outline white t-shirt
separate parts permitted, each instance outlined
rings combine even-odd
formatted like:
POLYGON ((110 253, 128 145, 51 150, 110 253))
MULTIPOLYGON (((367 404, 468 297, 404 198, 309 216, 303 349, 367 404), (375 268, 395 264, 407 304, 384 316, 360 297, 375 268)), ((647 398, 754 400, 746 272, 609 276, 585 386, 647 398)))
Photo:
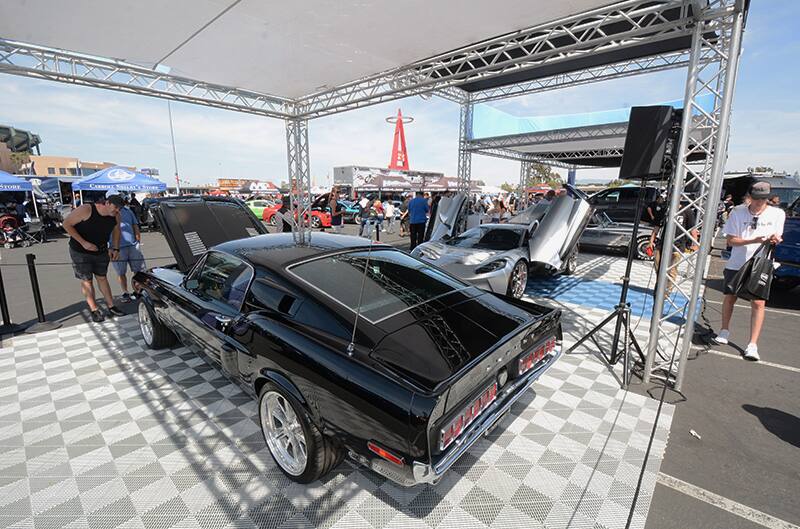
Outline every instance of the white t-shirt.
POLYGON ((394 205, 390 202, 386 202, 384 205, 384 212, 386 217, 389 218, 393 218, 394 216, 394 205))
MULTIPOLYGON (((733 208, 723 228, 723 233, 727 236, 734 236, 748 239, 760 236, 770 236, 775 234, 782 236, 784 228, 785 212, 780 208, 769 206, 758 216, 757 227, 753 228, 753 217, 747 205, 743 204, 733 208)), ((726 269, 738 270, 752 257, 759 248, 760 244, 754 243, 740 246, 733 246, 730 257, 726 264, 726 269)))

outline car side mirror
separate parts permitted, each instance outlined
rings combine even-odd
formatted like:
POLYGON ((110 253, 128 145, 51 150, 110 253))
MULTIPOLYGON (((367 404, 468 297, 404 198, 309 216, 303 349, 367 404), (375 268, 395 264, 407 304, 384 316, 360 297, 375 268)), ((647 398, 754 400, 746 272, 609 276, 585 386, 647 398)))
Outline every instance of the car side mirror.
POLYGON ((199 287, 199 283, 197 279, 189 279, 185 281, 184 285, 187 290, 194 290, 198 288, 199 287))

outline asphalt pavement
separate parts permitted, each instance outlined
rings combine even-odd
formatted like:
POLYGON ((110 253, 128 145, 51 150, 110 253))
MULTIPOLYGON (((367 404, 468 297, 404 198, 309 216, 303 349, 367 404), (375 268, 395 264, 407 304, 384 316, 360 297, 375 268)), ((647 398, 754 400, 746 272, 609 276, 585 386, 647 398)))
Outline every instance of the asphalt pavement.
MULTIPOLYGON (((735 308, 731 326, 731 344, 724 346, 717 345, 703 346, 701 337, 687 368, 683 391, 687 401, 677 404, 665 457, 661 467, 666 483, 671 476, 693 486, 677 488, 660 483, 656 488, 646 527, 650 529, 709 528, 746 529, 761 527, 792 527, 800 525, 800 369, 800 290, 776 291, 769 303, 759 346, 762 362, 749 362, 741 356, 749 340, 749 305, 739 300, 735 308), (749 516, 734 515, 732 510, 749 516), (700 438, 690 434, 693 429, 700 438)), ((723 262, 719 257, 719 249, 724 243, 718 239, 713 255, 705 295, 704 319, 710 330, 719 331, 721 316, 723 262)), ((669 392, 668 398, 674 400, 678 396, 669 392)))

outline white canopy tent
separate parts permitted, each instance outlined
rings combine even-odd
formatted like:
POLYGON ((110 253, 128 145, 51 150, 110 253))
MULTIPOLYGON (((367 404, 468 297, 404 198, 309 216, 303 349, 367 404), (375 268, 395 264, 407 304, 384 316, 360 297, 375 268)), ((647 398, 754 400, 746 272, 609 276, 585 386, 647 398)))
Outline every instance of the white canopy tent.
POLYGON ((422 0, 386 1, 320 0, 312 2, 296 2, 252 0, 173 0, 169 2, 154 0, 123 1, 79 0, 58 3, 50 0, 6 0, 0 8, 0 34, 2 38, 117 60, 147 68, 165 65, 171 74, 293 101, 379 72, 388 71, 491 37, 516 31, 614 3, 608 0, 568 0, 550 1, 506 0, 500 5, 488 2, 471 2, 468 9, 462 0, 422 0))
MULTIPOLYGON (((461 104, 458 170, 460 188, 469 190, 473 107, 479 102, 678 67, 688 68, 682 129, 702 142, 680 144, 671 209, 677 213, 682 196, 698 211, 698 224, 713 225, 726 155, 729 115, 748 0, 507 0, 497 3, 459 1, 321 0, 306 3, 250 0, 139 0, 54 2, 47 0, 6 0, 0 4, 0 72, 122 91, 286 119, 288 170, 293 195, 310 190, 308 123, 309 119, 417 94, 435 94, 461 104), (706 154, 702 168, 691 167, 688 160, 700 150, 706 154), (710 93, 715 100, 710 111, 697 104, 697 98, 710 93), (699 197, 684 194, 686 182, 702 190, 699 197)), ((674 341, 684 359, 690 347, 696 304, 713 230, 702 230, 701 250, 673 263, 662 263, 653 314, 645 378, 665 367, 665 362, 653 364, 658 340, 674 341), (688 308, 665 299, 667 269, 687 264, 693 272, 674 279, 673 291, 682 291, 690 301, 688 308), (686 313, 686 325, 672 331, 665 322, 686 313)), ((673 214, 665 227, 664 245, 673 244, 676 228, 673 214)), ((674 379, 679 389, 685 362, 681 361, 674 379)), ((307 227, 295 230, 297 241, 304 242, 307 227)))

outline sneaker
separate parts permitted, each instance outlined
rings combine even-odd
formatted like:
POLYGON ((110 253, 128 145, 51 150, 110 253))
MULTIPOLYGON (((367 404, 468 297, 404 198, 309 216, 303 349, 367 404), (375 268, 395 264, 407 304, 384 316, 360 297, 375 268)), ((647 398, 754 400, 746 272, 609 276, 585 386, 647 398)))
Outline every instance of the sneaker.
POLYGON ((750 343, 747 347, 744 354, 744 358, 750 360, 755 361, 759 361, 760 357, 758 353, 758 349, 756 344, 750 343))
POLYGON ((106 319, 105 318, 101 311, 99 309, 92 311, 91 312, 91 317, 92 321, 98 323, 102 322, 106 319))
POLYGON ((123 316, 126 314, 118 308, 114 306, 112 306, 108 308, 108 313, 112 316, 118 317, 123 316))
POLYGON ((730 336, 729 330, 723 329, 712 339, 716 344, 725 345, 729 343, 729 334, 730 336))
POLYGON ((124 292, 120 297, 120 301, 123 303, 130 303, 132 299, 129 293, 128 292, 124 292))

